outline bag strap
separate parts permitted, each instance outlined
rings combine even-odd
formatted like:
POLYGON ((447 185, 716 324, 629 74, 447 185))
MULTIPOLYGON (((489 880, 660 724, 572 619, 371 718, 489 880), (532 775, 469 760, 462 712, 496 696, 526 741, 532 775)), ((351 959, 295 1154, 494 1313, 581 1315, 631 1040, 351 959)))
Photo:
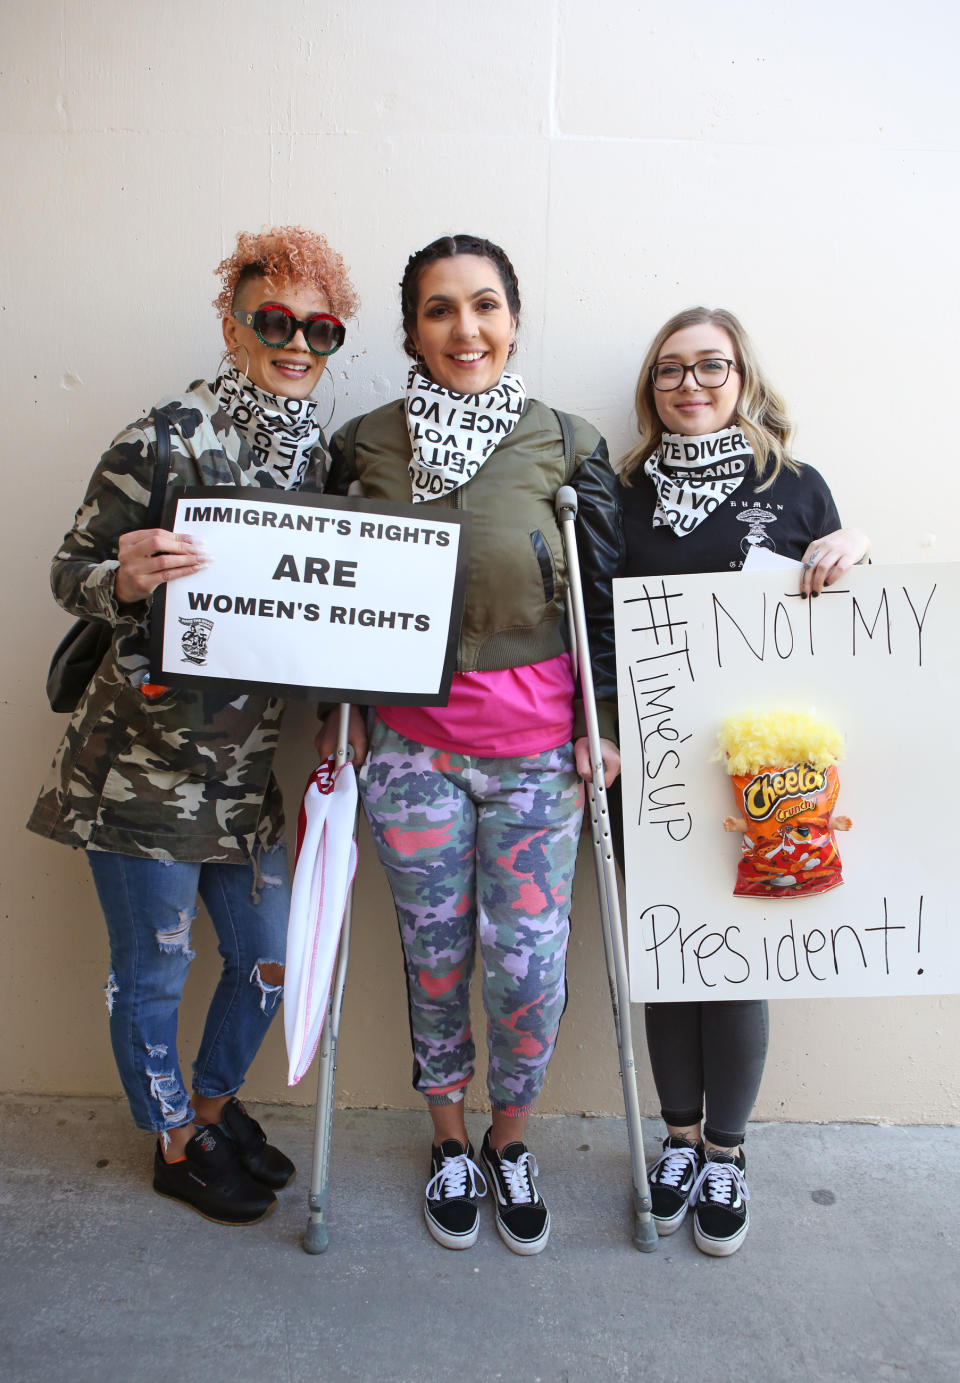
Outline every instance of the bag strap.
POLYGON ((576 454, 572 420, 568 414, 556 409, 552 409, 559 423, 563 444, 565 469, 564 470, 564 484, 568 484, 572 479, 576 466, 576 454))
POLYGON ((338 450, 342 458, 351 470, 355 470, 356 437, 359 427, 365 415, 359 414, 349 420, 340 431, 340 440, 338 444, 338 450))
POLYGON ((169 474, 171 449, 170 440, 170 419, 162 408, 154 408, 153 415, 156 433, 156 462, 154 471, 148 515, 147 527, 157 527, 161 520, 167 482, 169 474))

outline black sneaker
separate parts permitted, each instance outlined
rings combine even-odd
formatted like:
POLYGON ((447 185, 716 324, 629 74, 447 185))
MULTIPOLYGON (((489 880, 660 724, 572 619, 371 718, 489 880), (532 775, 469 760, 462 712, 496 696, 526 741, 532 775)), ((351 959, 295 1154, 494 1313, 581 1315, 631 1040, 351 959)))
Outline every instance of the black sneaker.
POLYGON ((671 1235, 682 1225, 687 1213, 690 1193, 703 1165, 703 1143, 693 1143, 681 1136, 673 1135, 664 1140, 662 1153, 648 1168, 652 1215, 659 1236, 671 1235))
POLYGON ((694 1239, 698 1249, 711 1256, 729 1256, 739 1248, 747 1233, 749 1221, 746 1203, 749 1198, 745 1177, 745 1160, 742 1152, 735 1158, 726 1153, 710 1152, 691 1191, 691 1203, 694 1207, 694 1239))
POLYGON ((234 1096, 223 1108, 219 1127, 235 1145, 237 1156, 242 1167, 257 1181, 274 1190, 281 1189, 293 1180, 296 1170, 292 1161, 277 1148, 267 1143, 266 1135, 259 1124, 246 1110, 244 1105, 234 1096))
POLYGON ((470 1143, 465 1149, 457 1139, 445 1139, 440 1146, 431 1147, 431 1177, 426 1187, 424 1209, 428 1230, 437 1242, 450 1249, 468 1249, 477 1241, 479 1229, 478 1199, 486 1194, 486 1182, 475 1160, 475 1151, 470 1143))
POLYGON ((537 1190, 533 1178, 540 1173, 536 1161, 522 1142, 512 1142, 499 1154, 490 1147, 490 1129, 484 1136, 481 1153, 482 1161, 490 1176, 496 1200, 497 1228, 502 1239, 513 1252, 522 1255, 535 1255, 545 1248, 550 1234, 550 1217, 549 1212, 537 1190))
POLYGON ((243 1225, 255 1223, 271 1213, 277 1202, 273 1193, 252 1179, 240 1165, 232 1144, 216 1126, 209 1126, 198 1131, 185 1145, 185 1158, 170 1164, 164 1160, 158 1143, 155 1154, 153 1187, 158 1193, 187 1204, 205 1218, 220 1224, 243 1225))

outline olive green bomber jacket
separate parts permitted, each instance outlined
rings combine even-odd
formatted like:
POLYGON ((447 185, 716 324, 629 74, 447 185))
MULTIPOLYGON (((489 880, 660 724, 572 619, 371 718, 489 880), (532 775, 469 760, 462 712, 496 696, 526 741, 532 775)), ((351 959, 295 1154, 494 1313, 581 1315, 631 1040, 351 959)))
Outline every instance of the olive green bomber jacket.
MULTIPOLYGON (((569 475, 559 422, 553 410, 537 400, 528 400, 522 417, 467 484, 431 503, 468 511, 472 520, 464 613, 459 638, 457 668, 464 673, 532 664, 561 654, 567 646, 566 563, 554 509, 556 491, 568 482, 578 493, 577 538, 585 605, 591 629, 591 655, 601 736, 616 739, 616 690, 611 581, 617 570, 621 546, 621 522, 617 488, 603 438, 591 424, 571 415, 576 455, 569 475)), ((357 480, 365 497, 393 502, 411 502, 410 445, 402 398, 375 410, 341 429, 331 441, 332 465, 325 489, 342 494, 357 480)), ((578 704, 575 734, 583 733, 582 707, 578 704)))

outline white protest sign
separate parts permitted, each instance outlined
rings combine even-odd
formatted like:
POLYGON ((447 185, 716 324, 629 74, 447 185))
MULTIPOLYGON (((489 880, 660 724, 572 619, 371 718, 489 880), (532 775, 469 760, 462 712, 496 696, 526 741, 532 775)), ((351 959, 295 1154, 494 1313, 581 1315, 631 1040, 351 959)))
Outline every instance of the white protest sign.
POLYGON ((170 527, 201 540, 212 561, 201 573, 161 585, 154 607, 153 681, 221 688, 231 683, 283 692, 304 690, 358 703, 380 702, 442 704, 447 700, 458 638, 466 565, 465 518, 454 511, 304 493, 217 486, 177 492, 170 527))
POLYGON ((816 599, 800 599, 795 572, 773 571, 627 579, 614 582, 623 777, 631 998, 639 1002, 960 992, 960 904, 957 900, 956 790, 960 787, 960 732, 955 708, 960 674, 960 564, 857 567, 816 599), (837 836, 844 884, 817 896, 735 897, 733 891, 742 836, 723 832, 721 822, 736 806, 725 767, 710 760, 720 722, 729 714, 779 708, 815 711, 836 724, 847 741, 840 772, 839 811, 853 818, 853 830, 837 836))

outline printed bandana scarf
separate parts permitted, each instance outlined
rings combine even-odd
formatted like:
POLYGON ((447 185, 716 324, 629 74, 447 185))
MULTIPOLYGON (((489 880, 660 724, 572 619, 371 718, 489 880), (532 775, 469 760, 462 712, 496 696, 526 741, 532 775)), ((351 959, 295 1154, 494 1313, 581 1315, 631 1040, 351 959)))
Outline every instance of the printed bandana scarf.
POLYGON ((259 463, 256 480, 263 485, 265 471, 268 481, 282 489, 297 488, 307 470, 311 452, 321 439, 321 427, 315 418, 316 400, 282 397, 266 392, 254 385, 234 367, 230 367, 214 383, 211 387, 219 405, 229 416, 233 424, 250 447, 259 463))
POLYGON ((653 528, 669 526, 679 539, 689 534, 739 487, 751 466, 755 454, 742 431, 736 427, 729 427, 713 433, 694 437, 664 433, 659 446, 646 461, 643 469, 656 486, 658 499, 653 519, 653 528))
POLYGON ((479 394, 463 394, 450 391, 422 377, 414 366, 408 380, 405 399, 406 420, 412 448, 412 457, 409 464, 414 502, 437 498, 463 485, 474 476, 492 451, 514 428, 522 415, 526 397, 523 382, 519 376, 503 373, 494 388, 479 394))

